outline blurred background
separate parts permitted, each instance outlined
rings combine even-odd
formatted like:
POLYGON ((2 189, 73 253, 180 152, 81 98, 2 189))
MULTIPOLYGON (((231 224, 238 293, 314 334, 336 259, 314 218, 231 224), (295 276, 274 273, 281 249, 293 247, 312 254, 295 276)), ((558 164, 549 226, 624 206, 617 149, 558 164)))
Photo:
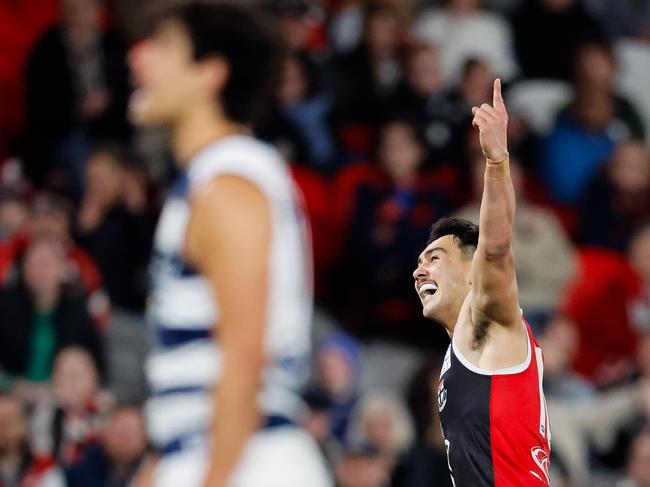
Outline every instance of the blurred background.
MULTIPOLYGON (((410 276, 433 220, 449 214, 477 220, 484 162, 471 121, 470 107, 490 101, 493 78, 502 77, 510 116, 509 146, 518 201, 515 246, 521 305, 546 355, 545 389, 552 420, 554 486, 650 487, 650 88, 650 0, 250 0, 269 13, 290 46, 272 108, 256 128, 258 136, 275 145, 288 160, 311 221, 317 297, 312 380, 306 391, 302 424, 320 444, 340 487, 445 487, 451 485, 435 405, 439 365, 449 340, 440 327, 423 319, 410 276)), ((126 50, 143 35, 149 1, 113 0, 0 0, 0 487, 114 487, 127 485, 148 447, 141 408, 147 392, 142 370, 149 343, 143 315, 147 285, 147 266, 156 218, 175 169, 162 131, 134 129, 124 117, 130 89, 126 50)))

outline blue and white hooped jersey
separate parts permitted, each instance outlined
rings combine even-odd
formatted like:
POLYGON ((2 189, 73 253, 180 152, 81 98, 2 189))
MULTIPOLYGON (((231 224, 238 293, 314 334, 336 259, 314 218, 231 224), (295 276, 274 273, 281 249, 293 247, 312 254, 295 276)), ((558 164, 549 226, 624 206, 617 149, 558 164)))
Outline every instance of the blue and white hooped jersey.
POLYGON ((291 418, 297 414, 301 406, 299 393, 308 373, 312 303, 311 258, 305 225, 297 201, 296 192, 286 164, 273 148, 249 136, 237 135, 218 140, 196 155, 170 192, 158 224, 151 267, 152 290, 148 307, 148 320, 154 334, 154 348, 148 360, 146 370, 152 394, 147 406, 147 424, 154 446, 165 450, 170 444, 181 445, 203 440, 215 410, 212 389, 219 381, 222 370, 222 353, 212 334, 219 325, 218 290, 183 258, 183 249, 190 210, 189 199, 194 191, 220 175, 236 175, 254 184, 269 200, 272 216, 272 238, 269 253, 269 274, 265 346, 268 364, 263 373, 263 383, 259 401, 261 412, 268 416, 281 416, 291 418))

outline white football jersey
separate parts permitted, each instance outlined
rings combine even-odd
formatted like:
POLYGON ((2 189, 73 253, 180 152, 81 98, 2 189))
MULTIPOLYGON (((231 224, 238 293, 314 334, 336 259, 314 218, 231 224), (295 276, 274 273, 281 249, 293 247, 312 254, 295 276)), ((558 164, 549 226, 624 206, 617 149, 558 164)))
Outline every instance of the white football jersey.
POLYGON ((262 413, 269 417, 281 416, 292 420, 301 407, 299 393, 309 371, 310 329, 312 305, 311 257, 305 222, 298 204, 297 193, 285 162, 273 148, 249 136, 234 135, 216 141, 195 156, 168 195, 156 232, 151 269, 152 288, 148 309, 148 320, 154 335, 154 348, 147 362, 147 372, 152 394, 147 406, 147 422, 153 444, 164 450, 171 445, 178 449, 188 442, 203 441, 215 409, 212 391, 222 372, 222 352, 213 335, 219 325, 219 290, 183 259, 183 248, 190 211, 189 201, 194 190, 222 175, 236 175, 252 183, 265 195, 271 208, 272 238, 269 253, 268 297, 266 315, 265 346, 268 364, 263 373, 263 382, 259 403, 262 413))

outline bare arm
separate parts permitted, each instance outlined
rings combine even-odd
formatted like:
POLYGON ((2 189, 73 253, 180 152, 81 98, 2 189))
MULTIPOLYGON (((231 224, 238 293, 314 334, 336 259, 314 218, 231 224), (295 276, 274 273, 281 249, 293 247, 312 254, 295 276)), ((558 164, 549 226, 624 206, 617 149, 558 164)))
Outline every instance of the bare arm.
POLYGON ((271 237, 271 217, 268 202, 261 192, 249 182, 234 176, 221 176, 196 195, 192 205, 192 216, 188 232, 187 251, 190 258, 218 291, 217 297, 220 311, 219 326, 217 330, 219 345, 223 353, 223 373, 214 394, 216 414, 212 426, 212 456, 209 473, 205 485, 211 487, 224 487, 238 460, 245 443, 258 427, 259 417, 257 398, 261 385, 261 374, 265 362, 264 343, 264 330, 267 299, 268 260, 271 237))
POLYGON ((501 93, 501 80, 495 80, 493 106, 486 104, 472 110, 474 116, 473 123, 479 130, 481 147, 486 158, 485 183, 480 213, 478 247, 472 263, 472 299, 471 306, 472 318, 474 322, 487 320, 508 327, 518 325, 520 321, 514 260, 512 251, 513 231, 515 212, 515 196, 510 176, 507 143, 507 114, 501 93))

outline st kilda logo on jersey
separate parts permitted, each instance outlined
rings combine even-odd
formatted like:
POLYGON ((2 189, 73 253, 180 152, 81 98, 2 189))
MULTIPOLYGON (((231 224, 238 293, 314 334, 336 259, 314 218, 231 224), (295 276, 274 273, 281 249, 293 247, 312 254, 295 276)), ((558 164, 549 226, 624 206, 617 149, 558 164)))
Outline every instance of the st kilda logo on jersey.
POLYGON ((438 390, 438 404, 439 412, 442 412, 446 404, 447 400, 447 391, 444 386, 444 379, 441 379, 439 383, 438 390))

